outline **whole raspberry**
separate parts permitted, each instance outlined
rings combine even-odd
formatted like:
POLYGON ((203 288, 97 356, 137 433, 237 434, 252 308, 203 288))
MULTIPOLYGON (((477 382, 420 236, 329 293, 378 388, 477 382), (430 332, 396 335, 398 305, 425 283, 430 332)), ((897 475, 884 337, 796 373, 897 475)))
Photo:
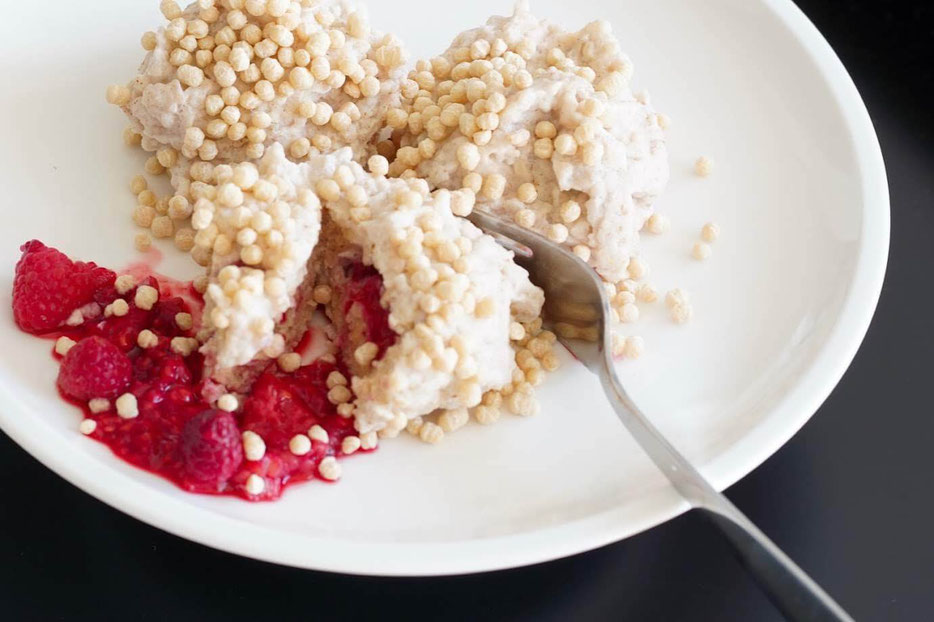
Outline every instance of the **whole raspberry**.
POLYGON ((86 401, 96 398, 114 398, 121 394, 130 384, 132 372, 132 365, 128 357, 114 345, 102 337, 92 336, 82 340, 70 349, 63 359, 58 376, 58 386, 65 395, 77 400, 86 401))
POLYGON ((193 417, 185 424, 181 434, 179 449, 185 478, 192 489, 205 492, 221 492, 226 483, 237 470, 243 460, 241 434, 233 414, 216 410, 207 410, 193 417))
POLYGON ((57 250, 46 246, 36 239, 21 246, 22 255, 16 266, 13 290, 13 309, 15 322, 26 332, 39 333, 59 328, 76 309, 93 300, 96 290, 113 284, 116 274, 93 263, 74 262, 57 250))

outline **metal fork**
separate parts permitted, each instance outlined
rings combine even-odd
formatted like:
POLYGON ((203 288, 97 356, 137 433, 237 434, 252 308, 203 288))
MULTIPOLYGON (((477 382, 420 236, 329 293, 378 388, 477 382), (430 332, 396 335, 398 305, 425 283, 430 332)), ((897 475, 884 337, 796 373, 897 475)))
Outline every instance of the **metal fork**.
POLYGON ((617 376, 612 359, 611 335, 608 329, 609 303, 603 284, 592 268, 573 254, 537 234, 476 210, 469 218, 477 226, 515 254, 516 262, 528 271, 532 281, 545 291, 544 320, 551 324, 564 323, 573 325, 597 339, 593 342, 565 339, 560 340, 590 371, 599 377, 607 397, 621 421, 658 468, 691 506, 709 519, 733 546, 738 557, 760 586, 786 618, 791 620, 852 621, 847 613, 722 494, 717 491, 652 424, 630 397, 617 376))

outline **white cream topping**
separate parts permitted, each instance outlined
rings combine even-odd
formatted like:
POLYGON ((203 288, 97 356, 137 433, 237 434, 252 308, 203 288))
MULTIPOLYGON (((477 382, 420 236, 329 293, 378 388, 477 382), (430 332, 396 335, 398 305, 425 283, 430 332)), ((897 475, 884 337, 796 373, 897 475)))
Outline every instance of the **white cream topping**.
POLYGON ((135 128, 142 136, 143 146, 152 151, 170 146, 188 158, 227 162, 255 159, 262 153, 249 145, 282 143, 295 159, 303 159, 309 148, 298 146, 294 156, 289 148, 299 139, 309 139, 312 150, 325 151, 349 144, 358 158, 372 150, 370 142, 381 127, 387 108, 398 104, 405 54, 396 38, 369 29, 364 11, 346 0, 325 0, 313 3, 290 2, 284 16, 254 15, 244 10, 230 10, 228 2, 217 2, 217 17, 205 26, 205 36, 212 39, 208 66, 198 64, 196 53, 205 50, 196 46, 185 64, 195 76, 189 81, 178 63, 186 57, 180 44, 201 46, 203 37, 186 44, 187 35, 180 37, 174 23, 180 20, 190 33, 193 22, 203 22, 204 13, 195 2, 182 15, 154 33, 154 47, 143 60, 136 79, 129 85, 130 99, 125 108, 135 128), (222 135, 212 136, 210 123, 224 120, 222 135), (207 149, 198 154, 204 140, 217 149, 207 149), (192 139, 190 127, 205 133, 192 139), (247 132, 255 128, 263 131, 260 137, 247 132), (348 115, 348 119, 333 120, 335 114, 348 115), (211 98, 224 101, 212 107, 211 98))
POLYGON ((428 196, 426 185, 419 180, 401 180, 372 175, 350 161, 349 150, 337 153, 335 175, 343 190, 337 198, 322 197, 329 213, 351 242, 362 247, 364 262, 377 268, 384 280, 383 304, 390 310, 390 325, 400 336, 366 376, 353 378, 352 387, 357 397, 355 404, 356 428, 362 433, 378 430, 398 433, 410 419, 439 410, 477 406, 483 393, 510 384, 516 365, 508 331, 513 318, 529 322, 540 314, 544 293, 530 282, 527 273, 512 261, 512 255, 466 220, 453 215, 450 202, 466 200, 463 194, 443 190, 428 196), (355 206, 348 200, 359 188, 367 199, 365 207, 355 206))
POLYGON ((192 221, 200 235, 210 234, 215 241, 222 236, 229 242, 221 248, 230 250, 214 253, 209 274, 210 282, 205 293, 205 322, 214 332, 202 349, 217 368, 228 368, 248 363, 265 348, 270 359, 282 353, 275 332, 276 321, 296 303, 295 294, 307 275, 307 263, 318 240, 321 224, 321 204, 314 192, 309 189, 307 180, 325 157, 317 156, 307 163, 295 164, 286 159, 281 145, 273 144, 258 166, 244 162, 233 167, 222 165, 214 168, 214 200, 203 199, 196 203, 192 221))
POLYGON ((417 95, 407 101, 408 125, 392 172, 399 174, 409 167, 435 187, 454 189, 470 186, 477 194, 478 207, 527 226, 572 249, 588 261, 607 281, 614 283, 628 277, 626 268, 638 245, 640 229, 651 214, 653 201, 664 190, 669 173, 663 132, 651 107, 634 96, 628 84, 632 69, 605 22, 594 22, 574 34, 532 16, 523 2, 512 17, 492 17, 485 26, 459 34, 448 50, 430 64, 434 80, 428 81, 424 71, 410 74, 417 95), (431 100, 434 104, 442 124, 425 119, 431 100), (412 111, 420 110, 415 133, 412 129, 412 111), (424 92, 429 83, 434 84, 429 98, 424 92), (441 135, 445 125, 455 125, 441 135), (421 146, 428 137, 430 148, 421 146))
POLYGON ((355 423, 361 433, 382 430, 391 435, 403 429, 409 420, 435 411, 477 406, 484 392, 511 384, 517 368, 509 330, 514 320, 530 322, 540 314, 544 293, 530 282, 527 273, 513 262, 511 255, 468 221, 453 215, 450 205, 472 200, 469 193, 441 190, 429 196, 424 181, 392 179, 369 173, 353 161, 350 147, 297 165, 286 158, 280 144, 272 146, 257 167, 250 163, 214 166, 212 200, 200 199, 192 219, 200 235, 223 236, 233 241, 228 252, 214 252, 206 295, 205 322, 214 333, 202 349, 216 369, 246 364, 260 354, 272 358, 279 355, 274 326, 283 313, 296 304, 295 292, 307 276, 307 263, 320 234, 321 200, 350 243, 360 246, 364 263, 374 266, 383 278, 384 293, 381 302, 390 311, 389 324, 400 337, 363 377, 353 377, 355 423))

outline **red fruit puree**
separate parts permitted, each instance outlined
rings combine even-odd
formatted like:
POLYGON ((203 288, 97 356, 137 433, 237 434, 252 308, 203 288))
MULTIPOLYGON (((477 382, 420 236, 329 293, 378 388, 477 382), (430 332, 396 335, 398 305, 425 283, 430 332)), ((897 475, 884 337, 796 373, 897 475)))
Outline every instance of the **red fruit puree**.
MULTIPOLYGON (((339 367, 321 360, 286 374, 273 365, 259 377, 236 414, 214 409, 202 395, 218 391, 202 375, 203 358, 196 350, 184 356, 171 347, 173 337, 190 337, 193 329, 183 330, 176 320, 177 313, 192 313, 197 327, 202 298, 190 285, 154 275, 142 276, 134 269, 138 284, 120 296, 115 287, 116 273, 91 263, 74 262, 56 250, 33 240, 22 247, 23 255, 16 268, 13 297, 14 318, 23 331, 54 339, 65 335, 76 342, 63 358, 57 384, 62 397, 81 408, 97 424, 90 436, 107 445, 118 457, 170 480, 185 490, 200 493, 237 495, 253 501, 277 499, 288 484, 318 477, 318 464, 327 456, 342 457, 341 442, 355 432, 352 419, 339 416, 327 397, 326 377, 339 367), (316 424, 328 433, 328 443, 312 440, 309 453, 297 457, 288 448, 293 436, 304 434, 316 424), (266 453, 260 460, 245 459, 241 434, 249 429, 265 441, 266 453), (161 295, 150 310, 135 305, 136 288, 146 285, 156 288, 161 295), (115 399, 128 393, 136 397, 137 416, 119 416, 115 399), (130 309, 123 315, 106 315, 100 311, 121 297, 130 309), (146 328, 158 337, 157 345, 144 349, 137 345, 137 336, 146 328), (263 478, 262 493, 250 494, 245 483, 253 473, 263 478), (93 413, 88 401, 109 400, 109 408, 93 413), (74 309, 83 309, 84 321, 72 328, 74 309)), ((396 338, 388 325, 388 313, 379 304, 382 282, 375 269, 355 266, 347 294, 348 304, 363 304, 369 340, 380 345, 380 357, 396 338)))

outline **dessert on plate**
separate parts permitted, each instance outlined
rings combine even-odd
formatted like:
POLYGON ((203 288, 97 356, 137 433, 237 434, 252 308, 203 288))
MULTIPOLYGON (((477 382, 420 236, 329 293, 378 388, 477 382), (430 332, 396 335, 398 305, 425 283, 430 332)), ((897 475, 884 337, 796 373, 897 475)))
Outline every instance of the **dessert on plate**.
POLYGON ((287 159, 280 145, 273 145, 258 166, 248 163, 214 166, 211 189, 217 201, 207 201, 193 219, 197 229, 234 240, 229 254, 214 253, 205 296, 204 347, 207 374, 229 389, 247 392, 253 375, 269 362, 288 354, 304 333, 316 303, 323 303, 335 328, 337 352, 349 373, 354 400, 337 408, 355 417, 358 432, 394 435, 411 421, 438 410, 453 411, 460 422, 466 422, 468 409, 479 405, 485 392, 511 386, 517 367, 510 337, 513 322, 533 323, 541 311, 544 296, 507 252, 468 221, 453 214, 452 207, 464 211, 473 197, 469 192, 439 190, 431 194, 423 180, 386 178, 387 161, 379 155, 370 158, 370 172, 354 162, 349 147, 296 164, 287 159))
POLYGON ((112 87, 109 98, 124 109, 147 152, 170 148, 186 159, 233 161, 259 158, 271 144, 283 144, 296 159, 305 158, 312 148, 323 151, 348 144, 360 156, 381 126, 386 109, 398 100, 406 56, 397 39, 370 29, 365 13, 345 0, 289 1, 198 1, 183 10, 172 0, 160 2, 168 25, 144 35, 142 45, 148 52, 135 79, 126 87, 112 87))
POLYGON ((606 282, 626 291, 629 278, 640 279, 646 271, 637 256, 639 232, 653 212, 653 200, 664 190, 669 174, 662 118, 650 107, 645 94, 635 95, 630 87, 633 63, 622 53, 607 21, 596 21, 573 33, 530 14, 527 2, 520 2, 511 17, 492 17, 485 26, 460 33, 446 51, 428 61, 419 61, 403 86, 403 107, 391 109, 387 120, 396 133, 381 148, 394 159, 390 171, 396 175, 415 174, 434 187, 471 190, 477 196, 477 206, 548 237, 588 261, 606 282))
MULTIPOLYGON (((362 10, 344 0, 200 0, 183 9, 169 0, 159 5, 168 23, 142 37, 146 57, 130 85, 109 87, 106 97, 130 117, 126 141, 154 154, 145 165, 149 176, 167 175, 170 193, 163 196, 141 175, 130 184, 139 201, 132 219, 158 238, 170 238, 205 270, 193 283, 179 283, 139 268, 118 273, 70 258, 36 240, 23 245, 14 285, 14 318, 23 331, 55 338, 59 392, 86 413, 80 429, 131 462, 194 492, 238 495, 251 500, 275 499, 292 481, 341 478, 339 457, 368 451, 404 430, 431 444, 470 421, 491 424, 505 411, 528 416, 539 410, 533 391, 558 364, 555 333, 542 327, 543 294, 509 252, 465 219, 476 207, 540 232, 588 261, 606 282, 619 321, 638 319, 638 304, 657 299, 637 250, 640 228, 662 229, 652 204, 669 179, 662 116, 629 87, 632 66, 602 21, 572 33, 532 16, 523 1, 511 17, 492 17, 485 26, 462 33, 443 54, 409 69, 399 40, 371 29, 362 10)), ((619 355, 639 356, 640 338, 619 338, 619 355)), ((689 316, 687 295, 676 289, 668 303, 689 316)), ((149 233, 136 237, 140 250, 150 245, 149 233)), ((554 330, 571 336, 575 327, 559 326, 554 330)))
POLYGON ((373 149, 387 110, 399 102, 406 53, 397 38, 377 32, 370 27, 364 10, 345 0, 248 0, 199 0, 182 10, 174 0, 165 0, 159 4, 168 24, 143 36, 142 45, 147 52, 136 77, 127 85, 112 85, 107 92, 108 101, 120 106, 131 120, 125 138, 154 154, 146 164, 147 173, 158 174, 168 170, 174 193, 159 200, 147 194, 133 218, 158 238, 173 237, 178 247, 189 252, 203 266, 211 259, 202 246, 193 246, 189 219, 201 197, 204 163, 233 163, 259 160, 273 143, 283 146, 289 158, 298 162, 312 155, 349 145, 361 162, 373 149))

